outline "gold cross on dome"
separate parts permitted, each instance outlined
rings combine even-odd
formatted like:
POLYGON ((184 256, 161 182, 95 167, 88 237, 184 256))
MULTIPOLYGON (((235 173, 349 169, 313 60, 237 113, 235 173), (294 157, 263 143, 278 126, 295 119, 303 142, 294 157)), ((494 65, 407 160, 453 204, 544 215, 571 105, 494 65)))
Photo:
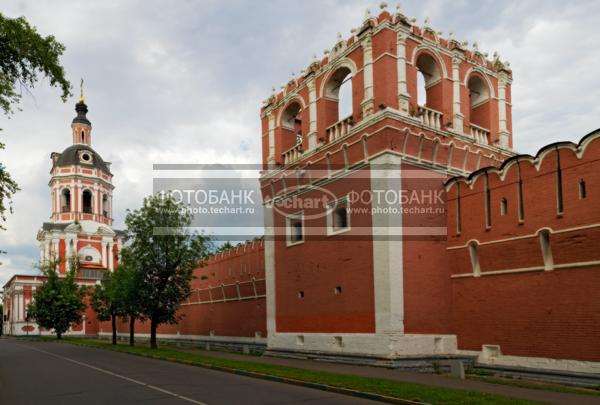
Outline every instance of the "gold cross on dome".
POLYGON ((80 83, 80 97, 79 101, 80 103, 84 103, 83 88, 84 81, 82 77, 80 83))

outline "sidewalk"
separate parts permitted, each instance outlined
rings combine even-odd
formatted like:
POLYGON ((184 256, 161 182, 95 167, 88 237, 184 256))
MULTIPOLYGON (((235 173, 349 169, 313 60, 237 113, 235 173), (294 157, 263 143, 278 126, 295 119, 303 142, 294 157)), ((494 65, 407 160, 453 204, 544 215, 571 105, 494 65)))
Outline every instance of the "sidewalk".
POLYGON ((227 352, 203 350, 169 345, 172 349, 203 355, 203 356, 275 365, 317 371, 366 377, 455 389, 481 392, 537 402, 552 404, 600 404, 600 396, 582 395, 516 387, 507 385, 489 383, 470 380, 462 380, 443 375, 427 374, 365 366, 360 366, 300 359, 245 355, 227 352))

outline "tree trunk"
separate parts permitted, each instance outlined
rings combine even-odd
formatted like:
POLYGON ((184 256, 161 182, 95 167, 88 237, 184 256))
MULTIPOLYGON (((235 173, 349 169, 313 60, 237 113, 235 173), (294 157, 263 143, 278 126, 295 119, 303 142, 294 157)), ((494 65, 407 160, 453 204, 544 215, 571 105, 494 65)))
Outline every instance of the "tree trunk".
POLYGON ((112 333, 112 344, 115 345, 117 344, 117 339, 116 320, 116 316, 113 314, 112 316, 111 314, 112 333))
POLYGON ((62 339, 62 333, 58 332, 57 333, 57 338, 58 340, 62 339))
POLYGON ((129 333, 129 344, 130 346, 134 346, 134 338, 135 324, 135 320, 136 320, 135 316, 130 316, 129 333))
POLYGON ((156 336, 157 327, 156 323, 154 319, 151 319, 151 336, 150 343, 151 349, 157 349, 157 345, 156 336))

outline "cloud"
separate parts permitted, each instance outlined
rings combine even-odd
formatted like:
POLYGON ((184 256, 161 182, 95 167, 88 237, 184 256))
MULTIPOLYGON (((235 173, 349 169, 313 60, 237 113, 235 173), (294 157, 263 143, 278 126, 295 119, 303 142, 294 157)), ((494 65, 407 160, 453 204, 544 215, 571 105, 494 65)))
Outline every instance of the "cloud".
MULTIPOLYGON (((58 0, 51 2, 24 0, 3 4, 3 14, 10 16, 24 15, 43 34, 53 34, 68 47, 63 59, 69 78, 75 83, 83 76, 93 129, 92 145, 112 166, 116 188, 114 196, 115 227, 122 227, 126 208, 138 208, 144 196, 152 192, 153 163, 257 163, 261 157, 259 107, 273 85, 278 87, 309 64, 313 53, 320 55, 334 44, 338 30, 348 36, 351 28, 359 25, 368 6, 375 14, 377 3, 340 0, 296 2, 211 1, 193 2, 131 1, 123 2, 58 0)), ((599 88, 600 81, 595 68, 600 57, 600 31, 596 30, 600 2, 583 0, 573 4, 556 1, 417 1, 403 2, 404 13, 417 16, 419 23, 428 15, 435 30, 453 31, 458 39, 477 40, 482 50, 497 51, 510 62, 514 71, 513 98, 514 137, 517 149, 531 154, 548 142, 578 139, 596 127, 600 109, 591 89, 599 88)), ((6 232, 0 233, 0 247, 10 253, 1 258, 0 281, 15 272, 28 272, 37 257, 36 232, 50 214, 49 178, 50 152, 64 150, 70 143, 70 127, 75 99, 60 104, 58 91, 42 83, 33 92, 34 98, 24 95, 21 112, 0 122, 7 148, 0 156, 23 189, 15 198, 15 212, 9 219, 6 232)))

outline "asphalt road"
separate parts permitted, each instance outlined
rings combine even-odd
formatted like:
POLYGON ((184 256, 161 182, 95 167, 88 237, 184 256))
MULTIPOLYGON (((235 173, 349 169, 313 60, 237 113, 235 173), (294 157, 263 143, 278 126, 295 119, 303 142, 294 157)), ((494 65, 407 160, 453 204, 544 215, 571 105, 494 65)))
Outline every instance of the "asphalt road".
POLYGON ((375 402, 307 388, 242 376, 164 361, 145 358, 109 351, 51 342, 36 342, 11 339, 0 339, 0 405, 40 404, 48 405, 91 404, 113 405, 118 404, 205 404, 209 405, 224 404, 375 404, 375 402))

